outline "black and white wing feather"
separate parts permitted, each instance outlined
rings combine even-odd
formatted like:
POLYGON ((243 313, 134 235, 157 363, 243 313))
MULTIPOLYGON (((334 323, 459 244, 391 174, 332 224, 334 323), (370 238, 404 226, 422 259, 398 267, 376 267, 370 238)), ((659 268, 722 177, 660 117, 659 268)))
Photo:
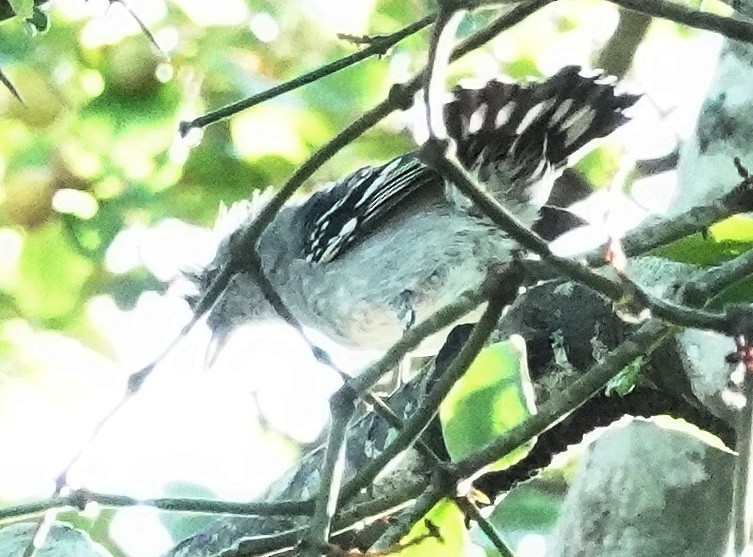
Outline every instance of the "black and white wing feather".
MULTIPOLYGON (((545 81, 516 84, 491 81, 479 89, 455 88, 454 99, 445 106, 445 117, 449 135, 456 141, 458 158, 501 202, 533 207, 534 212, 545 202, 555 176, 567 163, 569 157, 593 140, 607 135, 627 120, 623 111, 635 103, 639 96, 615 93, 614 79, 599 73, 589 76, 581 75, 579 66, 567 66, 545 81)), ((443 181, 436 172, 422 164, 413 153, 393 159, 383 166, 362 168, 312 196, 307 204, 306 233, 304 241, 304 256, 309 262, 324 263, 334 260, 378 228, 395 208, 423 187, 442 187, 443 181)), ((456 193, 449 191, 448 200, 456 193)))
POLYGON ((304 249, 306 259, 311 262, 328 262, 336 258, 357 241, 366 237, 398 206, 405 201, 411 194, 432 183, 436 185, 441 183, 436 172, 422 164, 412 155, 404 155, 380 167, 365 167, 354 172, 327 189, 315 193, 308 202, 307 234, 304 249))

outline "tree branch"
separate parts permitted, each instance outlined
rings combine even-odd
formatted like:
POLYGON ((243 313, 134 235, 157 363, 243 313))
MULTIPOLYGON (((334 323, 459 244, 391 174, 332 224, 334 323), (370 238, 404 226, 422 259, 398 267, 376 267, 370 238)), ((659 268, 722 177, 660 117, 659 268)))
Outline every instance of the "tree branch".
POLYGON ((624 8, 655 17, 666 19, 698 29, 715 32, 729 38, 746 42, 753 42, 753 26, 749 22, 722 16, 689 8, 684 5, 664 0, 607 0, 624 8))
POLYGON ((243 100, 231 104, 191 120, 181 122, 179 128, 180 134, 185 137, 193 128, 200 128, 227 118, 241 111, 326 77, 362 61, 372 56, 385 54, 393 46, 407 37, 430 25, 436 18, 436 14, 432 14, 392 34, 373 38, 369 45, 362 50, 320 67, 313 71, 290 80, 243 100))

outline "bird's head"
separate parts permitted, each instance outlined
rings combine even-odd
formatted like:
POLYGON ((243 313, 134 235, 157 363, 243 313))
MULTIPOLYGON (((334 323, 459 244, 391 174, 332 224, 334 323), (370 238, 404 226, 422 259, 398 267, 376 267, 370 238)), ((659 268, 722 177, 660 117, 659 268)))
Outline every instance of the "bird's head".
MULTIPOLYGON (((210 291, 222 270, 228 267, 237 253, 240 235, 255 219, 274 193, 270 190, 265 190, 254 194, 250 200, 241 201, 230 206, 221 205, 213 230, 218 244, 213 258, 208 264, 195 266, 184 271, 183 278, 187 280, 189 287, 184 296, 194 312, 210 291)), ((218 296, 207 312, 207 324, 213 336, 207 352, 206 364, 211 364, 227 341, 231 333, 241 325, 255 321, 270 312, 270 307, 252 275, 241 268, 231 275, 228 283, 218 296)))

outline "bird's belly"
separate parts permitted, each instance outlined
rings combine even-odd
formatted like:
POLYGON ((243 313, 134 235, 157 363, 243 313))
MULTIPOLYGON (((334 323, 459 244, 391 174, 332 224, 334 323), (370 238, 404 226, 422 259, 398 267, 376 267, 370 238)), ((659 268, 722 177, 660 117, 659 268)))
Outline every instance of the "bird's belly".
MULTIPOLYGON (((407 325, 425 320, 440 308, 456 300, 463 291, 480 288, 491 262, 509 260, 513 243, 497 229, 478 225, 464 218, 464 222, 447 222, 444 230, 427 231, 418 226, 402 228, 390 237, 373 238, 373 243, 379 246, 371 251, 367 244, 353 254, 360 260, 336 260, 320 268, 317 278, 307 289, 310 314, 302 318, 343 344, 374 349, 386 349, 400 339, 407 325), (427 244, 425 238, 437 238, 438 245, 427 244), (412 311, 413 316, 406 316, 406 309, 412 311)), ((440 222, 433 216, 431 222, 440 222)))

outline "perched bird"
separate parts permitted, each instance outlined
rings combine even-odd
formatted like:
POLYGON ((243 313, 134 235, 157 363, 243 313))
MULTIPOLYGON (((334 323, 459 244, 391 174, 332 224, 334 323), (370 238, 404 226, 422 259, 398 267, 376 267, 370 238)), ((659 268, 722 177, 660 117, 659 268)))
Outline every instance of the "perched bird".
MULTIPOLYGON (((387 349, 415 321, 425 318, 465 290, 481 284, 491 263, 508 261, 517 245, 440 175, 410 152, 379 166, 364 167, 284 207, 263 233, 257 246, 264 271, 286 305, 303 325, 319 330, 340 343, 370 349, 387 349)), ((637 101, 637 96, 615 92, 615 79, 599 73, 585 77, 578 66, 567 66, 545 81, 515 84, 492 81, 480 89, 456 88, 444 110, 449 136, 456 141, 456 156, 489 192, 527 225, 534 224, 555 180, 572 155, 594 139, 606 136, 627 120, 623 112, 637 101)), ((249 273, 237 272, 209 312, 208 323, 219 343, 238 325, 278 317, 249 273)), ((229 209, 236 227, 221 243, 211 264, 190 276, 199 298, 232 254, 234 236, 251 223, 264 201, 261 197, 229 209)))

